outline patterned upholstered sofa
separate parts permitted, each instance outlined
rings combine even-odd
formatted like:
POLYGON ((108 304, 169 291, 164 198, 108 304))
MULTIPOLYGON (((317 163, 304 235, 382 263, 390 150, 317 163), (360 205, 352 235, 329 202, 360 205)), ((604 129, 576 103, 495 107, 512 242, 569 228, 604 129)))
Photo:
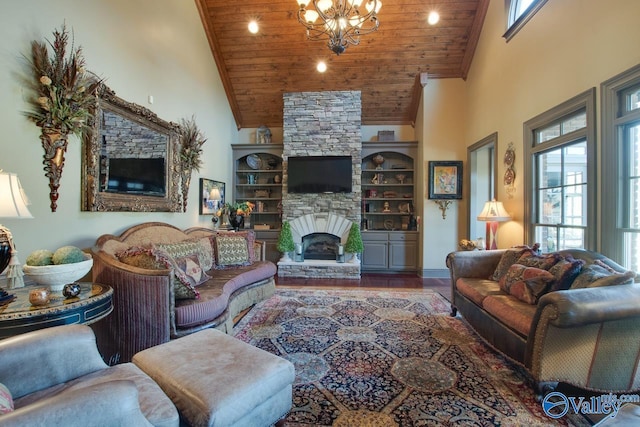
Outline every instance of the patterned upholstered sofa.
POLYGON ((538 255, 528 247, 505 250, 463 251, 450 253, 446 261, 449 268, 452 282, 452 316, 459 312, 467 322, 487 343, 527 369, 540 393, 548 392, 560 382, 595 391, 618 392, 640 390, 640 285, 633 283, 635 275, 601 254, 584 250, 568 250, 550 254, 538 255))
POLYGON ((94 326, 101 354, 111 364, 130 361, 132 356, 139 351, 206 328, 215 328, 229 334, 233 326, 233 319, 239 312, 272 295, 275 290, 276 265, 264 259, 264 243, 255 241, 254 231, 221 232, 199 227, 182 230, 166 223, 148 222, 128 228, 120 236, 106 235, 99 237, 93 249, 93 281, 114 287, 114 313, 94 326))

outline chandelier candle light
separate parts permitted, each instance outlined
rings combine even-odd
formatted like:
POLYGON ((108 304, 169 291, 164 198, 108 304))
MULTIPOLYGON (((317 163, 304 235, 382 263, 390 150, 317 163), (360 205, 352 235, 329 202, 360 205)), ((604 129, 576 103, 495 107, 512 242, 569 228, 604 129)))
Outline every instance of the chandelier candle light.
POLYGON ((498 222, 510 221, 511 217, 505 209, 502 203, 494 199, 486 202, 482 211, 477 217, 477 221, 486 221, 486 250, 497 249, 497 240, 498 222))
POLYGON ((309 40, 320 40, 328 36, 328 48, 338 55, 344 52, 349 45, 359 45, 359 36, 378 30, 379 22, 377 15, 382 6, 382 1, 376 0, 297 0, 299 5, 298 16, 298 21, 307 28, 307 36, 309 40), (361 14, 359 9, 364 1, 366 13, 361 14), (306 9, 312 1, 314 9, 306 9), (321 21, 316 23, 319 17, 321 21))

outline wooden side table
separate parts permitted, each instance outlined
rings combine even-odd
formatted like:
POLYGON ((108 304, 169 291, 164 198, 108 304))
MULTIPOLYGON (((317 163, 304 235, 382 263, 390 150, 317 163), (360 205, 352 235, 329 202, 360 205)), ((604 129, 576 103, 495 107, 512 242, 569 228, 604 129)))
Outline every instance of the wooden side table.
POLYGON ((113 311, 113 289, 109 286, 97 283, 81 283, 81 293, 76 297, 67 299, 59 293, 52 293, 50 303, 44 306, 33 306, 29 301, 29 291, 42 286, 27 286, 23 288, 13 289, 6 291, 16 296, 13 301, 5 305, 0 305, 0 339, 44 328, 68 324, 92 324, 105 317, 113 311))

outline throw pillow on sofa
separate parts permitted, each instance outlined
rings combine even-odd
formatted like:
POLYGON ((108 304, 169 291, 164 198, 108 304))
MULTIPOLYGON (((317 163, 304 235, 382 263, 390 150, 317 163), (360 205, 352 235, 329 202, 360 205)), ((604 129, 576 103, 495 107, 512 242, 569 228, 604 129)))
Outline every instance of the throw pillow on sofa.
POLYGON ((116 258, 121 262, 136 267, 153 270, 165 269, 166 267, 163 262, 158 261, 150 248, 134 246, 136 247, 131 247, 123 251, 116 253, 116 258))
POLYGON ((569 289, 591 288, 595 287, 610 286, 633 283, 636 274, 633 271, 617 272, 608 266, 604 266, 597 259, 594 263, 583 267, 581 273, 576 277, 569 289))
POLYGON ((503 291, 528 304, 536 304, 539 298, 546 293, 550 283, 554 280, 554 276, 548 271, 534 267, 530 267, 519 264, 513 264, 499 282, 500 287, 503 291))
POLYGON ((566 256, 555 264, 555 265, 548 270, 554 277, 554 280, 549 288, 549 292, 553 291, 570 289, 569 288, 575 279, 580 273, 585 263, 585 261, 581 259, 576 260, 571 256, 566 256))
POLYGON ((213 262, 211 253, 205 246, 210 246, 210 242, 208 238, 192 240, 169 244, 161 244, 153 245, 152 252, 158 261, 162 262, 166 267, 174 270, 175 280, 173 280, 174 299, 195 299, 199 298, 199 293, 196 287, 211 278, 205 271, 211 268, 213 262))
POLYGON ((218 269, 222 269, 254 264, 255 258, 255 252, 254 248, 255 240, 255 232, 252 230, 239 232, 220 232, 210 238, 213 246, 215 262, 214 267, 218 269))
POLYGON ((533 267, 544 270, 548 270, 556 264, 563 257, 556 253, 551 253, 542 255, 538 255, 531 250, 525 250, 522 254, 520 258, 516 262, 516 264, 524 265, 528 267, 533 267))
POLYGON ((522 255, 526 251, 531 249, 527 246, 519 246, 512 248, 508 249, 503 253, 499 262, 494 272, 489 279, 496 281, 500 281, 502 277, 506 274, 509 269, 522 255))
POLYGON ((160 244, 155 244, 153 247, 164 251, 174 258, 181 258, 195 254, 198 256, 200 266, 206 271, 210 270, 213 266, 213 252, 211 242, 208 236, 202 238, 192 239, 180 242, 160 244))

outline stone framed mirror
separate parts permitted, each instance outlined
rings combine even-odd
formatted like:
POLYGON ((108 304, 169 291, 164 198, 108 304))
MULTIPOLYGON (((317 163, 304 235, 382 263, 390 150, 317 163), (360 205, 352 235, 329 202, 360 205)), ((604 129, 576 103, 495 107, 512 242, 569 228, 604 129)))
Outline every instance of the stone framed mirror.
POLYGON ((159 119, 156 114, 144 107, 126 101, 116 96, 115 92, 102 83, 96 91, 94 118, 83 140, 82 169, 82 194, 81 207, 82 211, 181 212, 182 206, 180 187, 180 165, 178 152, 179 134, 179 124, 159 119))

